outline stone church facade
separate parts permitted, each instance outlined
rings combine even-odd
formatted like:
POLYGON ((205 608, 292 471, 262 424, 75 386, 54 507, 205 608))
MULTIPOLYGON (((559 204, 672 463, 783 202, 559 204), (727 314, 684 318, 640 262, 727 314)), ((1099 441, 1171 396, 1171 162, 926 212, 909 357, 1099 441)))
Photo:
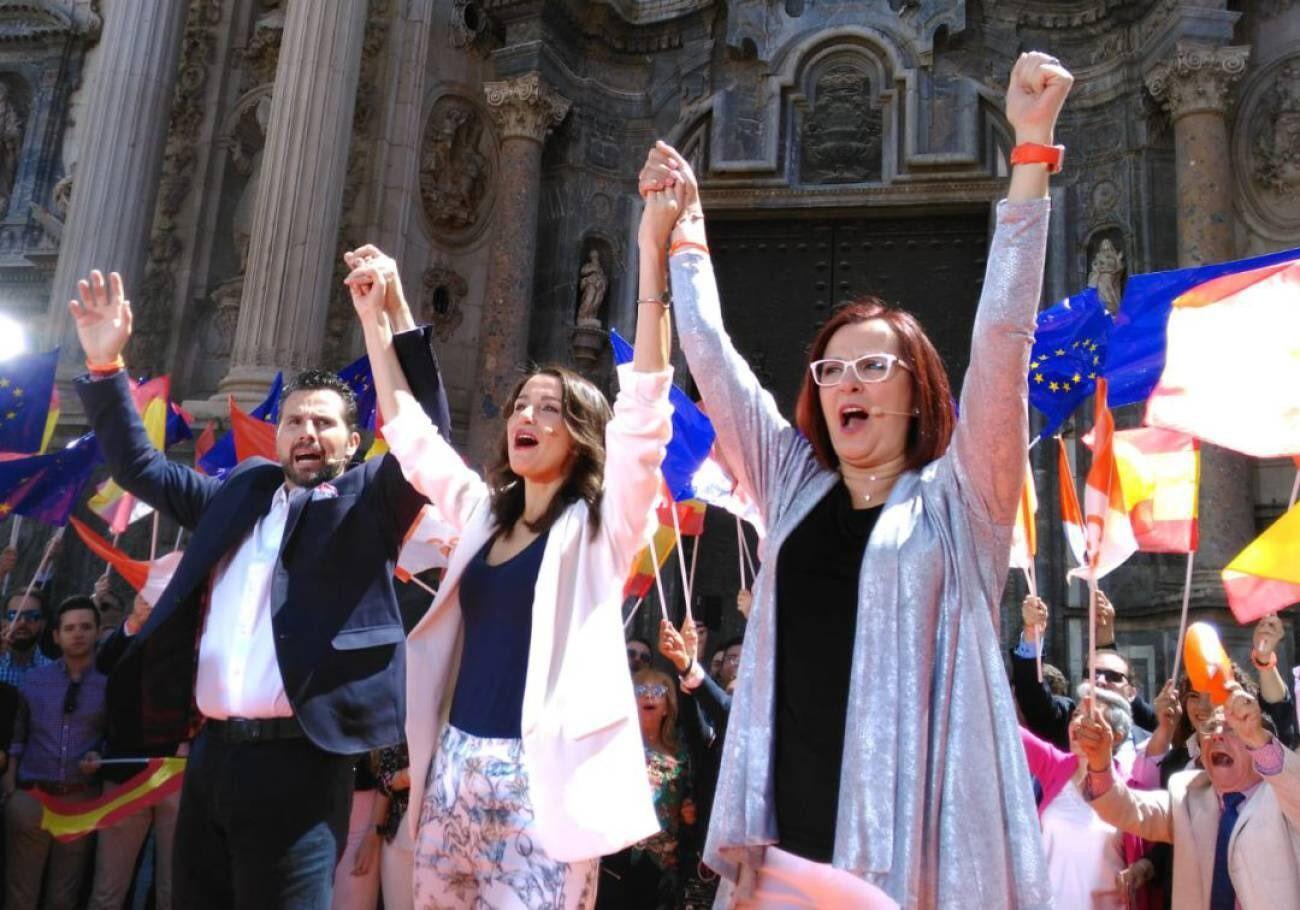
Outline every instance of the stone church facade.
MULTIPOLYGON (((1114 303, 1127 275, 1300 246, 1300 2, 1278 0, 336 0, 0 0, 0 306, 64 348, 63 378, 79 367, 65 304, 91 267, 123 271, 136 313, 132 369, 171 373, 174 392, 198 418, 223 418, 227 396, 256 402, 277 370, 343 365, 362 351, 342 283, 341 251, 369 241, 397 257, 417 319, 433 323, 460 439, 474 458, 489 452, 506 392, 526 360, 568 362, 609 383, 608 330, 631 335, 635 306, 636 171, 656 137, 677 145, 700 172, 725 310, 737 342, 784 406, 791 405, 806 341, 838 300, 871 292, 918 312, 958 377, 964 366, 993 208, 1005 185, 1011 137, 1000 109, 1003 80, 1021 49, 1050 50, 1078 79, 1057 138, 1069 148, 1065 172, 1055 180, 1045 303, 1093 284, 1114 303)), ((1222 619, 1217 569, 1286 506, 1292 474, 1287 466, 1206 452, 1193 606, 1222 619)), ((1185 567, 1181 558, 1138 556, 1108 586, 1121 611, 1121 634, 1150 686, 1171 651, 1185 567)), ((1058 605, 1051 648, 1058 662, 1077 667, 1083 638, 1078 589, 1067 595, 1054 496, 1054 459, 1046 446, 1034 455, 1043 504, 1039 583, 1058 605)), ((737 631, 735 524, 711 513, 698 571, 696 607, 737 631)), ((61 578, 88 578, 97 569, 77 554, 65 554, 61 578)), ((1018 623, 1019 584, 1009 585, 1003 625, 1018 623)), ((64 432, 77 431, 75 396, 64 395, 64 432)), ((651 631, 657 609, 646 608, 637 626, 651 631)))

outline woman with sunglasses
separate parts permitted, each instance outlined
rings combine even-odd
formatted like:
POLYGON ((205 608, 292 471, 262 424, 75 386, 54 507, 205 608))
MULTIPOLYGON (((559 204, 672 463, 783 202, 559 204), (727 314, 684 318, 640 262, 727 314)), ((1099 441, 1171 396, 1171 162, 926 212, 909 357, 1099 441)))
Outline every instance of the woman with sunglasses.
POLYGON ((633 686, 645 755, 645 765, 660 826, 659 831, 614 855, 602 858, 597 910, 675 910, 680 904, 682 832, 695 822, 692 771, 687 751, 678 739, 678 703, 675 681, 660 671, 647 668, 634 673, 633 686))
POLYGON ((1010 75, 1005 114, 1017 137, 1007 200, 999 204, 958 420, 940 357, 915 318, 872 299, 839 310, 816 335, 792 426, 733 346, 723 326, 695 177, 684 158, 661 143, 642 171, 642 192, 686 184, 686 213, 674 233, 670 262, 682 348, 717 431, 718 444, 744 491, 758 504, 769 531, 757 580, 704 860, 725 878, 718 905, 747 908, 796 906, 1025 908, 1049 906, 1050 895, 1030 782, 999 649, 996 623, 1027 446, 1026 372, 1040 296, 1048 223, 1048 162, 1060 161, 1052 133, 1073 78, 1052 58, 1032 52, 1021 56, 1010 75))
POLYGON ((647 781, 635 705, 622 645, 622 585, 650 525, 671 425, 668 306, 663 298, 667 239, 680 211, 681 191, 664 190, 647 198, 640 228, 640 283, 634 359, 619 370, 619 391, 613 410, 593 383, 564 368, 544 368, 523 378, 508 401, 495 466, 485 482, 437 432, 410 392, 393 349, 388 294, 401 295, 395 263, 370 246, 350 254, 348 283, 364 332, 388 445, 411 484, 435 503, 460 535, 435 601, 407 638, 407 735, 410 757, 409 820, 415 835, 415 907, 568 910, 593 906, 598 859, 659 831, 647 781))

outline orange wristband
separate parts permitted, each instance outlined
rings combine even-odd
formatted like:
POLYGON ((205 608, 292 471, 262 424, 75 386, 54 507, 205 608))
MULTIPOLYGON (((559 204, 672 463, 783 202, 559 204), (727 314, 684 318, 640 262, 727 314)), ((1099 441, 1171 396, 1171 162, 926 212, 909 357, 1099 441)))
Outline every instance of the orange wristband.
POLYGON ((120 353, 113 361, 106 363, 95 363, 88 359, 86 361, 86 366, 89 372, 95 374, 110 374, 125 369, 125 363, 120 353))
POLYGON ((1049 174, 1056 174, 1060 172, 1063 164, 1065 149, 1064 145, 1046 145, 1035 143, 1022 143, 1014 147, 1011 152, 1010 161, 1011 165, 1030 164, 1046 164, 1049 174))
POLYGON ((711 255, 708 246, 694 241, 684 240, 672 244, 669 249, 669 257, 686 249, 695 249, 707 255, 711 255))

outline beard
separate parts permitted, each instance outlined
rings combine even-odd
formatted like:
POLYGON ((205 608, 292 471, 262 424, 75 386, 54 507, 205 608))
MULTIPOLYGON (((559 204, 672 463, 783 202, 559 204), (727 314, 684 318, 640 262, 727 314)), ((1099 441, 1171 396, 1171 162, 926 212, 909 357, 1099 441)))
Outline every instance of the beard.
POLYGON ((336 460, 324 458, 320 467, 304 469, 296 465, 292 456, 281 461, 281 467, 286 478, 294 485, 301 488, 310 489, 332 480, 341 475, 347 466, 347 459, 336 460))

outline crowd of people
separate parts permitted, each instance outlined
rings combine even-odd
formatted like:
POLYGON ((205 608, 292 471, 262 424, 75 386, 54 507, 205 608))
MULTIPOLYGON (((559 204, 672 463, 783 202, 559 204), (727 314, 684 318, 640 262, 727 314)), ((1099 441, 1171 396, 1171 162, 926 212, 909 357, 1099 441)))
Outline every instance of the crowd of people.
POLYGON ((505 400, 497 456, 481 475, 451 445, 448 406, 427 330, 415 327, 394 259, 370 245, 346 253, 347 283, 368 353, 388 454, 361 462, 356 398, 335 374, 307 370, 283 388, 274 461, 248 458, 221 481, 171 462, 151 445, 132 402, 124 357, 133 319, 121 277, 93 272, 70 305, 88 371, 75 385, 116 482, 191 532, 182 559, 156 603, 137 598, 128 616, 108 586, 49 605, 40 586, 18 588, 6 605, 0 691, 5 760, 5 907, 123 907, 129 892, 159 908, 647 908, 1233 908, 1292 907, 1300 894, 1300 767, 1294 699, 1276 665, 1283 626, 1272 616, 1255 628, 1252 677, 1237 668, 1224 705, 1173 679, 1147 704, 1115 640, 1114 608, 1102 597, 1096 658, 1077 688, 1040 659, 1049 606, 1032 596, 1007 663, 996 625, 1028 438, 1024 381, 1041 289, 1049 216, 1048 179, 1061 160, 1053 130, 1073 80, 1053 57, 1026 53, 1010 74, 1005 115, 1015 135, 1010 184, 999 209, 958 408, 940 357, 914 316, 869 297, 838 309, 814 337, 792 422, 730 342, 722 318, 696 175, 677 150, 657 142, 637 178, 642 204, 634 359, 620 368, 614 403, 586 378, 561 366, 527 372, 505 400), (670 431, 673 327, 717 433, 717 448, 768 528, 743 640, 721 640, 701 622, 662 620, 656 642, 623 638, 622 585, 652 526, 670 431), (56 840, 41 822, 46 800, 85 800, 122 786, 145 758, 185 757, 183 790, 84 837, 56 840), (434 503, 459 539, 433 597, 406 622, 393 569, 405 534, 426 503, 434 503))

